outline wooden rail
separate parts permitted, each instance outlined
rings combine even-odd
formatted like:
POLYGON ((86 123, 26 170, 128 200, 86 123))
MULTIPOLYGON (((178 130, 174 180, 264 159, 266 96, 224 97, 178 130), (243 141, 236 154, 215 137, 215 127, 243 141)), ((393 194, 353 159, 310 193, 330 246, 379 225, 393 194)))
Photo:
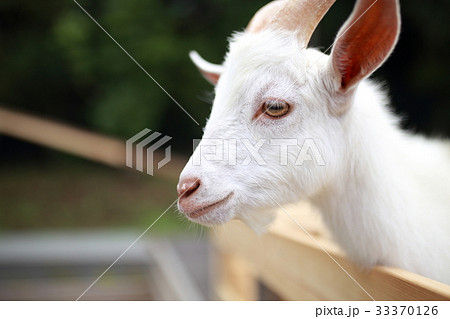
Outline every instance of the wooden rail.
MULTIPOLYGON (((283 212, 279 212, 277 220, 268 233, 262 236, 258 236, 240 222, 232 222, 218 229, 212 239, 216 246, 214 262, 217 268, 215 290, 218 298, 224 300, 259 300, 259 281, 284 300, 372 300, 369 296, 302 230, 283 212)), ((286 209, 340 265, 376 300, 450 300, 450 286, 401 269, 386 267, 377 267, 369 271, 361 271, 350 262, 342 251, 334 244, 314 208, 307 203, 300 204, 286 209)))
POLYGON ((54 121, 2 108, 0 108, 0 132, 7 135, 34 143, 66 152, 91 160, 116 167, 121 166, 125 166, 125 143, 117 139, 90 132, 54 121))
MULTIPOLYGON (((16 138, 47 147, 51 148, 110 166, 118 168, 126 168, 125 161, 125 141, 115 138, 92 132, 55 121, 7 109, 0 107, 0 134, 4 134, 16 138)), ((172 154, 172 158, 169 164, 158 170, 157 175, 163 177, 167 177, 173 179, 178 178, 180 172, 184 165, 184 160, 172 154)), ((164 158, 164 154, 158 151, 154 153, 155 159, 160 159, 164 158)), ((146 168, 144 159, 144 172, 146 168)))

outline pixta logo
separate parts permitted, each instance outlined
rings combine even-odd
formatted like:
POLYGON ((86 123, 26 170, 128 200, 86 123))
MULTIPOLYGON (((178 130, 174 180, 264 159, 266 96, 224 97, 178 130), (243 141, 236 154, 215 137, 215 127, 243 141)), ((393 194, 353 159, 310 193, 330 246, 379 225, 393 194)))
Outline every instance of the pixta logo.
MULTIPOLYGON (((135 169, 139 171, 143 172, 144 168, 144 157, 146 157, 146 173, 153 176, 154 172, 153 167, 154 163, 154 152, 157 150, 170 140, 173 137, 165 136, 157 140, 162 134, 158 132, 155 132, 147 136, 151 131, 150 129, 146 128, 126 141, 126 166, 132 168, 133 168, 133 148, 136 142, 135 154, 136 160, 135 169), (146 151, 144 156, 144 150, 146 151)), ((157 167, 159 169, 167 164, 171 159, 171 147, 170 145, 165 148, 165 155, 163 159, 158 162, 157 167)))

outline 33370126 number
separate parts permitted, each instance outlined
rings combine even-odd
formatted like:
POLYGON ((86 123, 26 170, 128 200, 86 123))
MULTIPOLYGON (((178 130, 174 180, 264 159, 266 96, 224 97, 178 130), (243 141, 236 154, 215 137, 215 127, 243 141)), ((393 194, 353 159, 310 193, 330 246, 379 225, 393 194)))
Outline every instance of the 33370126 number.
POLYGON ((376 315, 385 316, 389 315, 393 316, 398 315, 419 315, 417 316, 423 315, 425 316, 434 315, 434 316, 438 314, 438 307, 434 306, 430 307, 431 306, 376 306, 376 315))

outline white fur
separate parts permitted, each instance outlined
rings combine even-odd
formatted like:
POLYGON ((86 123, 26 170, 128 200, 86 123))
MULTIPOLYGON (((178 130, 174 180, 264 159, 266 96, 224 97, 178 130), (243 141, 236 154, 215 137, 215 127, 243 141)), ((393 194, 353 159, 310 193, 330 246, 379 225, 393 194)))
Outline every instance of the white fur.
POLYGON ((403 132, 398 127, 397 120, 387 108, 385 94, 377 85, 368 80, 363 80, 352 93, 343 97, 336 93, 336 79, 331 67, 330 57, 314 49, 300 49, 294 34, 278 30, 266 30, 256 34, 238 33, 231 39, 229 52, 223 66, 224 70, 216 87, 216 95, 211 114, 204 131, 203 139, 193 155, 208 148, 203 146, 209 138, 234 139, 247 139, 254 144, 262 138, 296 138, 301 146, 305 138, 314 140, 325 162, 324 167, 307 160, 301 167, 294 164, 299 147, 289 147, 289 165, 279 165, 277 148, 266 143, 261 148, 260 153, 268 165, 259 165, 253 160, 247 165, 240 165, 247 153, 242 143, 237 141, 237 166, 221 161, 205 161, 196 167, 191 159, 181 174, 180 180, 190 177, 199 178, 202 186, 190 197, 196 203, 213 203, 233 193, 231 200, 193 221, 208 225, 222 223, 234 218, 241 219, 258 232, 263 230, 272 220, 272 211, 278 208, 272 198, 282 205, 308 198, 320 208, 325 222, 352 260, 365 268, 380 264, 400 267, 450 284, 450 144, 444 141, 430 140, 403 132), (253 124, 255 113, 266 97, 281 97, 294 107, 290 115, 276 121, 262 117, 253 124))

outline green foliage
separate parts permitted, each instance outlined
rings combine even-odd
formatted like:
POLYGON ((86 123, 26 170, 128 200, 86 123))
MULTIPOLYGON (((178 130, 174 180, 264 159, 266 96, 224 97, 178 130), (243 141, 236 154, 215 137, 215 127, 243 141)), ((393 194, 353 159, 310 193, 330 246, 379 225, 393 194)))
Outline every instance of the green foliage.
MULTIPOLYGON (((126 137, 145 127, 162 131, 161 122, 172 101, 164 93, 82 10, 76 6, 70 9, 59 17, 53 28, 56 40, 62 49, 71 69, 71 73, 77 84, 91 89, 89 99, 90 108, 85 113, 87 122, 101 131, 126 137)), ((84 1, 80 2, 110 34, 139 62, 167 91, 172 93, 182 104, 187 98, 177 90, 180 81, 174 78, 180 68, 186 68, 185 63, 180 57, 184 42, 179 40, 180 36, 174 29, 176 18, 175 11, 165 7, 161 1, 122 1, 114 0, 93 3, 84 1)))

